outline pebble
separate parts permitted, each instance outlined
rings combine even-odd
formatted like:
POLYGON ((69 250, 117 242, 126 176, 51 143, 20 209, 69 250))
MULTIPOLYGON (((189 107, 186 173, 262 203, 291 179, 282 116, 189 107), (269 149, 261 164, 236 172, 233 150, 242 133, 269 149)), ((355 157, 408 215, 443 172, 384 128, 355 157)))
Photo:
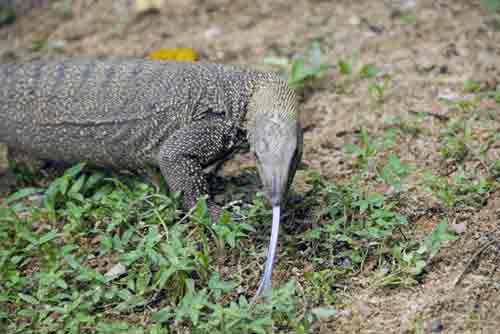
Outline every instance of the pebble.
POLYGON ((461 234, 465 233, 466 229, 466 224, 464 223, 458 223, 454 224, 450 224, 449 226, 449 229, 457 234, 461 234))
POLYGON ((354 25, 359 25, 361 21, 359 17, 355 16, 352 16, 349 20, 349 24, 354 25))
POLYGON ((127 273, 127 269, 126 268, 123 264, 119 263, 118 263, 112 267, 105 274, 106 277, 113 279, 115 279, 127 273))
POLYGON ((213 39, 219 37, 222 33, 222 29, 216 26, 213 26, 206 30, 205 29, 204 36, 207 39, 213 39))
POLYGON ((431 328, 431 332, 435 333, 439 333, 443 331, 444 329, 444 327, 441 321, 439 320, 438 320, 434 322, 431 328))

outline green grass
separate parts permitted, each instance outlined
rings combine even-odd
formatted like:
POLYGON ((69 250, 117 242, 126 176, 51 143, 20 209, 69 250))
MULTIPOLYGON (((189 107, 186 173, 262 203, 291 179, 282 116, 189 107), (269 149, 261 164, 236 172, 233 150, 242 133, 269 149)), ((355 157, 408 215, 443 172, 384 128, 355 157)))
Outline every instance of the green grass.
POLYGON ((244 223, 230 222, 229 216, 225 216, 220 224, 214 226, 209 222, 205 202, 201 201, 190 216, 181 217, 176 195, 165 196, 136 179, 105 178, 101 173, 86 174, 82 172, 83 165, 76 165, 42 191, 44 198, 43 206, 38 206, 27 199, 42 190, 34 188, 26 188, 10 196, 0 211, 0 242, 0 278, 2 285, 0 292, 0 325, 11 333, 50 333, 54 332, 85 333, 114 333, 118 332, 145 333, 168 333, 182 327, 192 327, 195 332, 218 332, 266 333, 277 325, 295 322, 294 286, 292 282, 273 292, 273 303, 251 305, 244 294, 229 300, 227 295, 236 288, 238 277, 223 280, 217 272, 217 255, 221 254, 220 249, 241 251, 240 240, 248 237, 246 233, 252 229, 244 223), (122 268, 115 275, 110 268, 122 268))
MULTIPOLYGON (((195 333, 285 333, 290 332, 307 333, 319 323, 337 315, 336 306, 341 301, 335 287, 344 284, 360 273, 366 264, 376 262, 371 280, 373 286, 414 285, 430 258, 449 237, 445 227, 441 226, 431 237, 431 241, 407 241, 402 232, 408 225, 407 218, 395 210, 397 203, 382 194, 361 187, 356 179, 343 184, 333 184, 314 172, 310 175, 312 204, 320 209, 320 225, 283 238, 296 241, 285 245, 280 262, 296 261, 296 267, 307 261, 314 267, 314 271, 304 273, 303 289, 298 290, 294 280, 281 281, 280 288, 270 291, 271 297, 264 303, 251 304, 253 281, 249 281, 249 275, 236 268, 261 269, 266 242, 255 248, 256 237, 267 238, 269 210, 262 196, 258 194, 248 208, 239 210, 246 219, 234 221, 226 214, 218 225, 211 224, 205 203, 202 199, 187 216, 178 209, 178 196, 162 194, 155 188, 135 178, 119 176, 107 177, 101 172, 87 172, 81 163, 69 169, 46 188, 23 188, 7 198, 0 212, 0 282, 0 325, 9 333, 181 333, 185 329, 195 333), (307 257, 295 256, 287 249, 295 244, 305 244, 310 251, 307 257), (259 237, 256 226, 266 226, 259 237)), ((388 163, 397 175, 402 166, 393 156, 388 163)))
POLYGON ((500 7, 500 0, 481 0, 481 4, 482 4, 484 8, 490 12, 494 12, 498 10, 500 7))
MULTIPOLYGON (((352 300, 350 294, 362 285, 376 290, 413 287, 425 280, 429 266, 442 250, 458 239, 447 226, 463 208, 481 209, 500 184, 500 161, 488 159, 488 152, 498 141, 498 133, 478 135, 475 130, 478 120, 467 116, 480 110, 479 99, 458 101, 452 106, 458 114, 438 124, 436 133, 425 128, 426 114, 421 112, 414 119, 402 116, 383 130, 365 125, 346 141, 342 154, 350 169, 349 175, 333 181, 310 169, 303 174, 310 190, 302 194, 291 193, 298 200, 290 202, 288 215, 296 220, 284 222, 280 237, 280 247, 274 276, 276 287, 262 300, 252 303, 266 254, 271 218, 269 206, 262 193, 256 193, 248 204, 230 208, 236 215, 224 214, 219 224, 211 224, 205 201, 201 198, 196 207, 187 213, 180 210, 179 197, 144 182, 138 178, 86 170, 83 164, 74 165, 48 184, 38 183, 40 175, 22 165, 13 166, 20 189, 3 200, 0 213, 0 328, 7 333, 311 333, 337 318, 352 300), (425 168, 404 160, 401 147, 405 140, 433 136, 440 141, 435 164, 425 168), (434 200, 420 209, 428 213, 435 205, 442 209, 432 212, 433 226, 423 234, 412 214, 413 206, 405 199, 418 196, 434 200), (443 162, 454 167, 449 175, 441 170, 443 162)), ((286 79, 298 90, 325 76, 328 67, 322 63, 319 43, 313 43, 308 56, 294 59, 275 59, 270 62, 282 66, 286 79)), ((392 85, 390 80, 375 64, 366 64, 353 75, 353 60, 340 60, 337 68, 355 90, 354 80, 365 80, 377 106, 385 102, 392 85)), ((499 102, 498 93, 484 90, 477 82, 470 80, 464 83, 465 91, 499 102)))
POLYGON ((425 171, 423 183, 427 191, 435 196, 436 199, 448 210, 459 207, 472 207, 479 208, 484 205, 489 195, 496 187, 493 179, 488 176, 478 176, 473 173, 468 173, 460 169, 458 172, 449 177, 445 177, 436 175, 429 171, 425 171))
POLYGON ((304 89, 306 85, 310 84, 310 83, 323 77, 331 66, 326 64, 322 63, 320 42, 315 41, 312 44, 306 56, 300 55, 291 60, 284 58, 267 57, 264 61, 266 64, 275 65, 282 69, 282 75, 292 88, 299 90, 304 89))
POLYGON ((15 22, 17 16, 15 10, 11 7, 7 5, 1 5, 0 8, 0 27, 11 24, 15 22))
POLYGON ((316 251, 313 255, 312 260, 318 270, 305 276, 310 282, 310 292, 318 300, 331 303, 336 300, 335 296, 328 292, 335 283, 344 282, 361 273, 368 262, 373 271, 371 284, 378 287, 389 286, 410 286, 416 284, 429 260, 437 254, 444 241, 454 240, 453 236, 447 232, 447 222, 443 221, 428 238, 420 241, 406 239, 404 231, 408 229, 408 219, 396 209, 398 202, 378 192, 356 185, 359 181, 355 179, 343 185, 336 185, 327 182, 318 174, 314 178, 315 188, 326 204, 321 214, 325 223, 320 227, 307 231, 303 237, 310 242, 310 247, 316 251))

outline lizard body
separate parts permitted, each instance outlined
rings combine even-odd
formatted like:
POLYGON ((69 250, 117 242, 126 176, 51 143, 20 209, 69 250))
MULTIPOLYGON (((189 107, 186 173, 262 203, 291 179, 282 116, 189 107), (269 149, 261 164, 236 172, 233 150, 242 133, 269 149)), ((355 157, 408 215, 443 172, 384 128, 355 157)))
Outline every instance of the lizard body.
MULTIPOLYGON (((109 165, 121 168, 136 168, 146 162, 155 163, 162 143, 178 130, 213 117, 213 123, 224 123, 229 126, 238 124, 243 116, 244 102, 248 100, 251 88, 238 86, 241 81, 252 84, 252 80, 245 80, 245 72, 226 71, 219 65, 196 66, 188 63, 170 63, 149 62, 140 60, 123 62, 87 60, 70 60, 65 62, 37 62, 13 65, 0 65, 0 97, 2 102, 0 115, 2 139, 8 143, 34 153, 42 158, 76 161, 84 160, 101 165, 109 165)), ((227 137, 235 137, 234 128, 226 131, 227 137)))
MULTIPOLYGON (((198 197, 208 193, 207 185, 202 169, 221 159, 247 140, 257 159, 257 164, 265 192, 275 207, 280 205, 292 180, 301 157, 302 141, 296 97, 286 83, 275 75, 221 65, 184 62, 160 62, 136 59, 93 60, 89 59, 68 59, 60 61, 0 65, 0 141, 44 159, 74 162, 83 161, 92 164, 134 170, 148 163, 159 166, 171 190, 182 192, 185 209, 194 206, 198 197)), ((221 210, 209 202, 211 213, 216 215, 221 210)))

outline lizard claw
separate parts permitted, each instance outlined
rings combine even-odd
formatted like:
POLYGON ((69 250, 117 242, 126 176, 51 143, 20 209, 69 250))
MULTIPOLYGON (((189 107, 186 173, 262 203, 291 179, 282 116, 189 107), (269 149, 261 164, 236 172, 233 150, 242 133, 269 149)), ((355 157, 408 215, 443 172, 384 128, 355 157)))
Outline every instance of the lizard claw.
POLYGON ((227 211, 232 221, 237 220, 241 220, 243 216, 240 215, 236 212, 229 210, 225 207, 222 207, 212 202, 208 202, 208 209, 212 224, 218 224, 220 221, 225 211, 227 211))

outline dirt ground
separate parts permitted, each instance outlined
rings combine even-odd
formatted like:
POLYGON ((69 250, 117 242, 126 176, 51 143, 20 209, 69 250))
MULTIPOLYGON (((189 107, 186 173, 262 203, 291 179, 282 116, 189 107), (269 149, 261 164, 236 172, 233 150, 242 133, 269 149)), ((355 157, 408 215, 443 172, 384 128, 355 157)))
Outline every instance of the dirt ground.
MULTIPOLYGON (((354 73, 364 64, 374 64, 391 75, 392 82, 386 102, 375 113, 368 81, 355 76, 346 79, 336 66, 314 89, 308 90, 302 104, 305 139, 304 162, 333 181, 342 181, 352 173, 352 163, 342 149, 344 144, 351 141, 362 126, 368 126, 371 135, 376 137, 395 119, 415 120, 417 112, 427 114, 420 126, 433 135, 442 131, 442 123, 456 111, 439 100, 441 96, 464 95, 463 86, 467 78, 483 82, 492 89, 500 89, 500 28, 476 1, 416 0, 368 1, 294 1, 166 0, 162 11, 133 15, 124 1, 104 1, 76 0, 72 2, 71 19, 62 8, 56 10, 49 4, 33 10, 19 17, 14 24, 0 28, 0 61, 24 60, 42 57, 57 57, 62 54, 103 56, 122 55, 143 57, 157 48, 191 47, 199 53, 201 60, 235 64, 270 70, 262 61, 267 56, 292 57, 305 51, 313 40, 320 40, 324 63, 335 65, 339 59, 353 59, 354 73), (45 51, 32 51, 38 41, 49 41, 45 51)), ((416 328, 423 323, 423 332, 460 333, 500 333, 500 245, 492 243, 471 266, 468 262, 483 244, 500 239, 500 192, 491 194, 481 209, 456 213, 456 222, 466 224, 458 240, 451 243, 436 257, 422 283, 412 288, 376 289, 361 285, 348 291, 341 314, 320 328, 320 332, 357 333, 420 333, 416 328)), ((396 148, 403 161, 441 172, 446 167, 439 155, 439 135, 407 137, 396 148)), ((416 236, 428 233, 439 220, 431 214, 423 214, 413 221, 416 236)), ((498 118, 494 121, 476 120, 472 130, 480 133, 500 128, 498 118)), ((414 194, 424 212, 434 206, 423 193, 414 194)), ((493 160, 500 159, 500 146, 495 142, 488 153, 493 160)), ((299 173, 296 187, 299 192, 304 186, 303 175, 299 173)))

